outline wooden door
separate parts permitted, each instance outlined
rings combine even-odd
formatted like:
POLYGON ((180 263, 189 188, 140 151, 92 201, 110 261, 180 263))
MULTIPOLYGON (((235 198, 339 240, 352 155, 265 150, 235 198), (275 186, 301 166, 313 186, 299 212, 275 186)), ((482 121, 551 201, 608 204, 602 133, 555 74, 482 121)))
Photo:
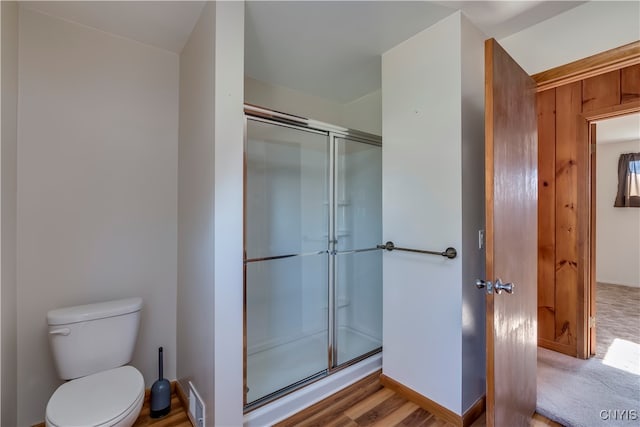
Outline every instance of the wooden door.
POLYGON ((487 314, 487 426, 508 427, 528 426, 536 407, 537 323, 537 130, 535 100, 535 83, 502 48, 493 38, 485 42, 485 126, 486 198, 486 280, 494 283, 491 293, 487 292, 486 306, 487 314), (496 279, 513 284, 513 293, 495 290, 496 279))

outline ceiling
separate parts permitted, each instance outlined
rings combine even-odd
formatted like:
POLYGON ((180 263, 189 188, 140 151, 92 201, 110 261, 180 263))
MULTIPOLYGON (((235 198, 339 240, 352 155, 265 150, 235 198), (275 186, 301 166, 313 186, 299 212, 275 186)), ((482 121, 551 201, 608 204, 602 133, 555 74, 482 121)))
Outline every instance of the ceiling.
POLYGON ((597 122, 596 129, 596 140, 597 144, 601 144, 631 141, 640 141, 640 113, 627 115, 604 120, 597 122))
POLYGON ((53 16, 94 28, 174 52, 179 53, 186 43, 200 15, 204 5, 204 1, 26 1, 20 3, 25 7, 53 16))
POLYGON ((252 78, 344 103, 355 100, 381 87, 381 54, 460 9, 488 36, 499 38, 514 33, 578 5, 584 2, 500 1, 464 1, 460 2, 438 1, 301 1, 295 2, 247 1, 245 11, 245 73, 252 78))
MULTIPOLYGON (((488 36, 500 38, 516 32, 563 12, 584 2, 578 1, 280 1, 247 1, 245 5, 245 71, 248 76, 264 82, 286 87, 342 103, 349 102, 378 89, 381 81, 380 55, 389 49, 459 9, 488 36)), ((22 3, 25 7, 164 49, 179 53, 185 44, 204 6, 203 1, 37 1, 22 3)))

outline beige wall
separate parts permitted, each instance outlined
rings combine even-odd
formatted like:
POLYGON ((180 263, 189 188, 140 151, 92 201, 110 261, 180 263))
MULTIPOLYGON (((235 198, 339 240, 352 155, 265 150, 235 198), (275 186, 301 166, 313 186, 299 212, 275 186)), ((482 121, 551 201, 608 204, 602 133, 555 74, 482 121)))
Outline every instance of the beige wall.
POLYGON ((17 120, 18 74, 18 9, 16 1, 1 1, 1 91, 2 95, 1 114, 1 164, 0 168, 1 196, 1 245, 0 330, 1 335, 0 346, 1 353, 0 374, 1 383, 0 390, 1 399, 0 426, 17 426, 16 412, 17 408, 16 388, 17 384, 17 355, 16 346, 17 342, 16 281, 16 214, 17 192, 16 184, 17 120))
POLYGON ((47 16, 22 8, 20 12, 19 44, 20 87, 19 104, 18 193, 18 426, 30 425, 43 420, 46 402, 59 383, 49 349, 46 332, 46 312, 53 308, 140 295, 144 301, 141 328, 132 364, 142 371, 148 388, 157 376, 157 346, 165 346, 165 377, 175 378, 176 344, 177 161, 178 121, 178 56, 173 53, 47 16))
POLYGON ((616 196, 618 180, 618 160, 621 153, 640 152, 640 141, 623 142, 598 144, 596 154, 596 280, 600 282, 640 287, 640 266, 637 262, 640 258, 640 208, 614 208, 613 204, 616 196))

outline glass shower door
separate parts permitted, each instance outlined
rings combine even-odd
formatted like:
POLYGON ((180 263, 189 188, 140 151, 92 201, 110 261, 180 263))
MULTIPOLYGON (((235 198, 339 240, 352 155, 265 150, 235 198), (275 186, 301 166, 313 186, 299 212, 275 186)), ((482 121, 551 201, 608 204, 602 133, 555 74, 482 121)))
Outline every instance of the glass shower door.
POLYGON ((283 389, 327 372, 329 257, 328 252, 329 190, 329 146, 327 133, 265 122, 258 119, 248 118, 247 123, 245 212, 245 253, 246 403, 249 405, 283 389))
POLYGON ((378 349, 382 344, 382 251, 375 247, 382 242, 382 151, 380 146, 351 139, 335 137, 335 172, 334 197, 335 223, 334 230, 336 251, 334 273, 335 339, 334 364, 338 366, 378 349))

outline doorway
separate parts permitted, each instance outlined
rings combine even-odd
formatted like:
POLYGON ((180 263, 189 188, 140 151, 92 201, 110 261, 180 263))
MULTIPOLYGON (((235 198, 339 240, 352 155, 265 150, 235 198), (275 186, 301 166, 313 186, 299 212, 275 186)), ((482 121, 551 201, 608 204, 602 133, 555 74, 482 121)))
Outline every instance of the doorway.
POLYGON ((628 155, 640 152, 640 112, 628 115, 596 121, 590 127, 595 136, 595 158, 592 157, 592 205, 594 209, 592 244, 595 248, 595 257, 592 261, 595 283, 591 297, 596 303, 595 317, 596 333, 592 336, 591 353, 611 364, 640 375, 637 361, 640 357, 640 314, 637 309, 640 304, 640 267, 637 261, 640 257, 640 209, 626 199, 625 188, 629 186, 629 197, 638 197, 635 178, 640 172, 640 153, 636 160, 628 155))

